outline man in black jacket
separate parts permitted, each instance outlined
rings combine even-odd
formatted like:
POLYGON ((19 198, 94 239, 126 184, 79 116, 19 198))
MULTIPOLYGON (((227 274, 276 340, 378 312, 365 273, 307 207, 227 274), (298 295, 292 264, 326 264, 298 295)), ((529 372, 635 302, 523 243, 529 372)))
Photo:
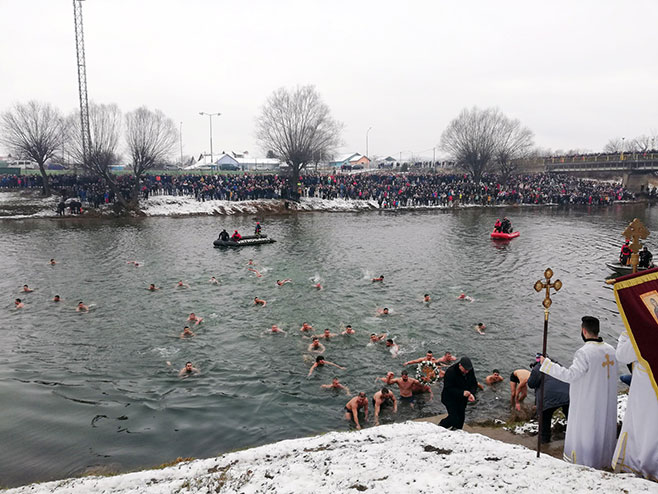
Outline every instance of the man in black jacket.
POLYGON ((543 422, 541 442, 546 443, 551 442, 551 424, 553 413, 560 408, 568 419, 569 401, 569 384, 552 377, 544 374, 544 386, 543 411, 539 411, 539 389, 542 375, 539 370, 540 366, 538 363, 533 363, 531 373, 527 383, 529 387, 535 390, 535 399, 537 407, 537 414, 542 413, 542 424, 543 422))
POLYGON ((471 361, 468 357, 462 357, 459 362, 451 366, 445 373, 444 380, 444 384, 441 396, 441 401, 445 405, 449 415, 439 423, 440 426, 451 429, 462 429, 465 418, 465 411, 467 403, 475 401, 475 394, 478 388, 477 382, 471 361))

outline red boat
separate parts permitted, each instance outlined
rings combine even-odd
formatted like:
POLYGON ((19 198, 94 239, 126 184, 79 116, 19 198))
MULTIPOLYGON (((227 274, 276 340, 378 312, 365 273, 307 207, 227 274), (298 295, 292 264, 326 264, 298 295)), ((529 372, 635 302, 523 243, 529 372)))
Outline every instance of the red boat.
POLYGON ((493 239, 502 240, 507 240, 515 238, 519 236, 521 232, 517 231, 510 233, 505 233, 493 231, 491 234, 491 238, 493 239))

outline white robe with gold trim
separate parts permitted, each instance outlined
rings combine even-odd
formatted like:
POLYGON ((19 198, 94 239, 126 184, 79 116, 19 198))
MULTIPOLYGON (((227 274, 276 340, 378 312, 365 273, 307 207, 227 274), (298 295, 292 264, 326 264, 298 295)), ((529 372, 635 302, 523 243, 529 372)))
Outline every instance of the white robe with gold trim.
POLYGON ((569 462, 599 468, 610 467, 616 441, 617 419, 617 384, 618 374, 614 347, 606 343, 594 341, 588 341, 575 353, 572 365, 568 369, 545 358, 540 371, 564 382, 570 383, 570 401, 564 450, 564 459, 569 462))
POLYGON ((626 364, 633 363, 633 374, 623 424, 613 459, 612 466, 617 471, 635 473, 658 482, 658 398, 652 386, 650 378, 646 368, 639 362, 628 334, 625 330, 619 338, 616 354, 617 359, 620 364, 626 364))

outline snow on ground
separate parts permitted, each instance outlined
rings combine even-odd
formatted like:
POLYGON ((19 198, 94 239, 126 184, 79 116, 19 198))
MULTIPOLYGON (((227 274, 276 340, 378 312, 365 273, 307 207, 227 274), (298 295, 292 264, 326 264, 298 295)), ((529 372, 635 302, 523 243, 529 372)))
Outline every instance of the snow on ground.
POLYGON ((56 208, 59 200, 56 196, 44 197, 38 194, 26 194, 22 192, 13 191, 11 192, 4 192, 0 193, 0 219, 14 219, 35 218, 52 217, 56 216, 56 208))
MULTIPOLYGON (((538 434, 538 422, 535 419, 513 427, 505 427, 505 429, 515 434, 525 434, 534 435, 538 434)), ((628 394, 619 394, 617 397, 617 419, 618 423, 623 422, 627 404, 628 394)), ((554 413, 551 423, 553 428, 558 424, 565 428, 566 428, 567 421, 562 415, 558 416, 554 413)))
POLYGON ((572 493, 577 492, 633 493, 658 491, 658 484, 626 474, 614 474, 569 464, 544 454, 538 460, 533 450, 461 431, 451 432, 428 422, 407 422, 351 432, 335 432, 310 438, 289 440, 207 459, 178 464, 168 468, 131 473, 112 477, 90 477, 37 484, 10 490, 6 494, 77 493, 135 494, 194 493, 321 493, 328 492, 351 493, 355 492, 402 493, 457 492, 463 493, 530 492, 572 493))

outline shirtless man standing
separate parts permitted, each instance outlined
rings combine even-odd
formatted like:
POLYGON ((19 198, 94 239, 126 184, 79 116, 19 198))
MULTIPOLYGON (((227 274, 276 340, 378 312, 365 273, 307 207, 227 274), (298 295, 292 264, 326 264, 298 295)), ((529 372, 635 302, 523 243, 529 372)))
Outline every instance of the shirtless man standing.
POLYGON ((326 349, 323 344, 319 342, 319 338, 315 336, 314 336, 312 341, 309 345, 307 351, 317 353, 323 353, 327 350, 326 349))
POLYGON ((350 391, 348 387, 340 383, 337 377, 334 377, 331 384, 325 384, 321 385, 321 388, 326 389, 343 390, 349 396, 351 395, 350 391))
POLYGON ((368 400, 366 395, 364 392, 360 392, 357 396, 351 399, 344 407, 345 417, 346 420, 353 420, 356 425, 356 429, 360 431, 361 427, 358 417, 358 413, 360 408, 364 408, 364 421, 368 421, 368 400))
POLYGON ((530 376, 530 371, 525 369, 516 369, 510 376, 511 404, 517 411, 521 411, 521 405, 527 394, 527 382, 530 376))
POLYGON ((379 415, 380 411, 383 406, 393 405, 393 413, 397 413, 397 401, 393 393, 388 390, 388 388, 384 387, 379 391, 374 394, 372 399, 374 410, 375 426, 379 425, 379 415))
POLYGON ((415 400, 412 389, 413 389, 414 384, 421 384, 418 380, 408 377, 408 373, 406 370, 402 370, 400 378, 396 378, 391 380, 391 384, 397 384, 399 388, 400 394, 400 400, 409 403, 412 407, 415 400))

